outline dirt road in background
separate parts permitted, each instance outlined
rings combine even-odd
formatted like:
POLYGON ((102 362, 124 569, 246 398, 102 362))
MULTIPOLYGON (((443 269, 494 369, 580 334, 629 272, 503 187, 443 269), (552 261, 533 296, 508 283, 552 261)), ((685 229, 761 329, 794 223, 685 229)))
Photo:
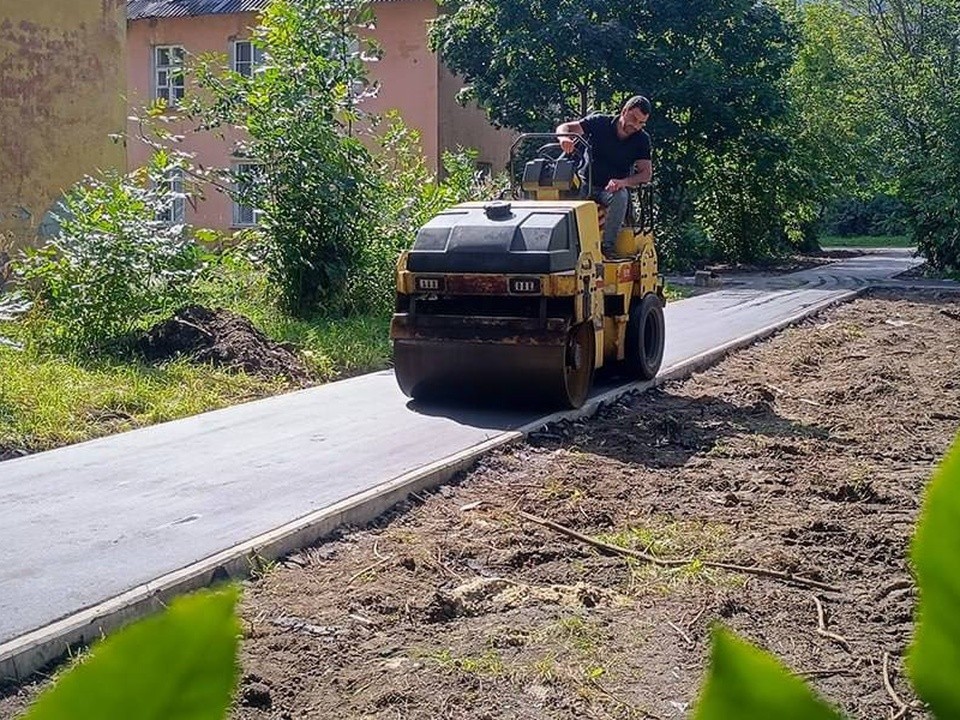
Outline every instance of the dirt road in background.
MULTIPOLYGON (((413 502, 379 524, 297 554, 246 587, 243 605, 242 679, 233 716, 239 720, 310 718, 689 718, 704 674, 711 625, 718 621, 773 652, 852 718, 881 719, 896 707, 883 683, 883 653, 893 656, 889 681, 905 703, 913 700, 900 660, 910 639, 915 595, 905 560, 925 483, 960 425, 960 299, 875 294, 817 316, 690 379, 626 398, 587 421, 552 426, 529 441, 489 456, 457 483, 413 502), (600 542, 683 561, 669 568, 602 552, 595 546, 533 521, 531 515, 600 542), (710 567, 715 561, 755 566, 811 581, 804 583, 710 567)), ((9 717, 32 693, 29 688, 0 701, 0 716, 9 717)))

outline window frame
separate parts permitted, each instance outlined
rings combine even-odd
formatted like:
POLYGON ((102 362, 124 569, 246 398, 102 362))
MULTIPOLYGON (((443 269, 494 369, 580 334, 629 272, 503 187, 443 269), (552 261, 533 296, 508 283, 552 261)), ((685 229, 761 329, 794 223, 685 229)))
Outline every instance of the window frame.
POLYGON ((173 108, 178 107, 185 94, 185 64, 186 52, 183 45, 175 44, 152 45, 152 95, 154 100, 164 99, 167 106, 173 108), (161 63, 161 54, 164 50, 168 56, 166 64, 161 63), (161 73, 166 73, 166 79, 165 83, 160 82, 161 73), (179 55, 178 62, 170 62, 175 54, 179 55), (176 95, 179 88, 179 97, 176 95))
POLYGON ((170 195, 167 207, 158 213, 157 220, 169 226, 180 224, 185 224, 186 214, 185 175, 183 167, 173 167, 169 178, 162 181, 166 188, 166 192, 170 195))
POLYGON ((251 77, 258 66, 262 65, 264 57, 263 49, 259 47, 249 38, 237 39, 230 42, 230 69, 245 77, 251 77), (241 45, 249 47, 250 57, 242 61, 240 59, 238 50, 241 45), (248 68, 246 72, 240 68, 241 61, 248 68))
POLYGON ((243 168, 250 167, 256 168, 260 163, 245 161, 237 161, 232 163, 233 183, 234 194, 232 198, 232 227, 237 228, 250 228, 259 226, 262 215, 262 211, 255 207, 241 203, 238 199, 239 189, 239 176, 243 168), (242 220, 242 214, 245 210, 250 212, 250 221, 242 220))

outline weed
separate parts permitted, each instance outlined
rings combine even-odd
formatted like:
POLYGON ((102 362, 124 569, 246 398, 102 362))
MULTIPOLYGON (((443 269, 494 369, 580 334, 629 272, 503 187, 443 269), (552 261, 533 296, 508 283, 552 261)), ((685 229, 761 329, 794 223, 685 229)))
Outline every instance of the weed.
POLYGON ((503 660, 498 652, 494 650, 489 650, 478 656, 455 656, 449 647, 436 652, 427 654, 423 657, 436 662, 441 668, 457 670, 466 674, 482 676, 498 676, 503 674, 504 670, 503 660))

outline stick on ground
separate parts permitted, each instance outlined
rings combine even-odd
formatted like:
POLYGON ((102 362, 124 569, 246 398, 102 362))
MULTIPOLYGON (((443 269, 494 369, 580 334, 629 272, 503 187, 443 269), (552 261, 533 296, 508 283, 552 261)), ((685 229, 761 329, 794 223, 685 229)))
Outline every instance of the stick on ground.
MULTIPOLYGON (((594 547, 608 554, 631 557, 662 567, 681 567, 689 564, 692 559, 664 559, 642 552, 619 547, 582 534, 576 531, 554 522, 522 511, 515 511, 522 518, 594 547)), ((825 590, 825 591, 839 593, 840 588, 805 577, 757 566, 745 566, 721 562, 701 561, 702 566, 781 580, 787 583, 825 590)))

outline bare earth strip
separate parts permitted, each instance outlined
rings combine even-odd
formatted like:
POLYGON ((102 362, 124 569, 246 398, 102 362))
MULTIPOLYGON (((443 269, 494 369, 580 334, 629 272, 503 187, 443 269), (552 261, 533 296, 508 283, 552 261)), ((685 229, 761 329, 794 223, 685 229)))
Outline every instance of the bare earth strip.
MULTIPOLYGON (((808 676, 820 694, 853 718, 885 718, 896 706, 884 684, 883 655, 892 655, 888 680, 904 702, 913 701, 901 659, 910 640, 915 592, 905 561, 925 482, 960 426, 960 300, 946 298, 875 294, 825 313, 686 381, 627 398, 585 422, 552 426, 522 445, 491 455, 457 484, 415 501, 381 523, 295 555, 245 588, 241 686, 233 716, 241 720, 268 718, 688 718, 703 678, 711 624, 720 621, 779 656, 790 668, 808 676), (587 539, 684 562, 662 567, 631 557, 607 554, 587 539), (782 577, 712 568, 718 562, 763 568, 782 577), (587 537, 575 540, 563 527, 587 537)), ((23 688, 0 700, 0 717, 11 717, 36 688, 23 688)))

